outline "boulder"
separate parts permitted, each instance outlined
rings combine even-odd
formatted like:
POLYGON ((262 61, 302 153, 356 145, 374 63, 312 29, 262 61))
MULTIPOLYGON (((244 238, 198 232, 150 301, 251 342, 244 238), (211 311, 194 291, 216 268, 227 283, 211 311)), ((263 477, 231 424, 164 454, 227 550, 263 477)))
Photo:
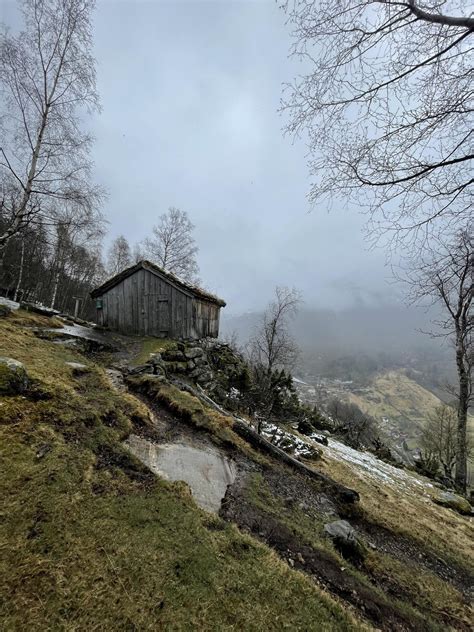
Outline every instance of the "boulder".
POLYGON ((323 445, 328 446, 328 439, 326 436, 322 435, 314 434, 314 432, 311 436, 311 439, 323 445))
POLYGON ((185 357, 190 360, 193 359, 200 357, 204 355, 204 351, 199 347, 193 347, 186 349, 184 352, 185 357))
POLYGON ((7 307, 12 311, 18 310, 20 306, 20 304, 5 297, 0 296, 0 305, 3 305, 7 307))
POLYGON ((171 362, 166 362, 166 370, 172 373, 187 373, 188 368, 187 363, 188 362, 182 361, 169 361, 171 362))
POLYGON ((158 352, 150 354, 150 359, 146 362, 149 364, 155 365, 159 365, 163 363, 162 354, 158 352))
POLYGON ((186 361, 186 357, 182 351, 176 348, 171 348, 162 352, 162 359, 168 362, 182 362, 186 361))
POLYGON ((445 492, 441 492, 432 500, 437 504, 454 510, 461 514, 466 515, 472 515, 472 507, 468 500, 465 498, 452 492, 446 491, 445 492))
POLYGON ((0 395, 14 395, 24 393, 29 388, 29 380, 28 375, 24 366, 22 363, 14 359, 6 357, 0 357, 0 395))
POLYGON ((361 561, 364 556, 364 548, 359 539, 356 531, 347 520, 338 520, 324 525, 324 530, 332 539, 335 546, 344 558, 349 559, 356 563, 361 561))
POLYGON ((212 381, 213 377, 213 373, 210 371, 204 371, 201 375, 196 378, 196 381, 201 384, 206 384, 212 381))
POLYGON ((196 366, 202 366, 207 365, 208 367, 208 363, 206 358, 204 355, 200 357, 197 357, 193 360, 189 360, 192 361, 193 361, 196 366))
POLYGON ((196 368, 189 372, 189 377, 196 380, 206 374, 206 370, 201 367, 196 367, 196 368))

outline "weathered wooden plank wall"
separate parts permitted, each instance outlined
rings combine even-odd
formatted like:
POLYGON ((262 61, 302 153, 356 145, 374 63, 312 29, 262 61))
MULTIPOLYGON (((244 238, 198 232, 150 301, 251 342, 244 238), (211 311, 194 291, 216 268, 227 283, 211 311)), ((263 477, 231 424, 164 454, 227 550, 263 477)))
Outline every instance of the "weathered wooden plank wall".
POLYGON ((101 298, 103 307, 97 310, 99 324, 124 333, 188 338, 217 337, 219 328, 219 305, 198 298, 176 286, 148 270, 140 269, 107 291, 101 298))

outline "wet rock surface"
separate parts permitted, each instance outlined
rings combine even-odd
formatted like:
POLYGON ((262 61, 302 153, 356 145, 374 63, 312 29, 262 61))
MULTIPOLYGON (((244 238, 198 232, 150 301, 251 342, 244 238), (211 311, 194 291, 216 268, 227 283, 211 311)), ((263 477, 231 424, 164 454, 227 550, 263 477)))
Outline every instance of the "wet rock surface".
POLYGON ((234 482, 237 469, 235 463, 213 446, 194 446, 187 442, 166 443, 158 444, 148 439, 135 435, 131 435, 126 442, 127 448, 153 472, 171 481, 183 481, 189 485, 194 499, 199 506, 207 511, 217 513, 228 486, 234 482))

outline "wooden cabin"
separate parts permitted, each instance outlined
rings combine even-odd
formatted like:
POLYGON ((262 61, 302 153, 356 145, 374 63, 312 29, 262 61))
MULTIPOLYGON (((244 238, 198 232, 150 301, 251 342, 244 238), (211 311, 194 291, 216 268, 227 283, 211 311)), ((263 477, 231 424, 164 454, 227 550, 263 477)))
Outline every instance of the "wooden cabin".
POLYGON ((223 300, 201 289, 184 282, 149 261, 141 261, 135 265, 124 270, 90 293, 95 300, 96 314, 96 322, 100 325, 122 333, 186 339, 196 339, 218 336, 220 309, 226 305, 223 300))

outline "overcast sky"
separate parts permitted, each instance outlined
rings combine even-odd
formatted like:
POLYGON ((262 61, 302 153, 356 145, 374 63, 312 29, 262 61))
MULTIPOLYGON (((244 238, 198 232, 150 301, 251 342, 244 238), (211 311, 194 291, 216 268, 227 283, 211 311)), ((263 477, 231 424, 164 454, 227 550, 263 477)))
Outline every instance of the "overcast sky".
MULTIPOLYGON (((260 307, 268 301, 276 284, 295 286, 301 290, 307 304, 322 307, 348 304, 355 300, 389 300, 394 289, 384 281, 389 275, 382 251, 369 252, 361 234, 363 219, 356 210, 327 213, 325 208, 311 209, 305 198, 310 186, 305 157, 305 144, 282 135, 284 120, 277 112, 283 83, 299 72, 298 62, 287 58, 291 40, 285 19, 274 0, 236 1, 130 1, 99 0, 95 18, 95 45, 98 68, 98 86, 104 111, 91 122, 96 139, 93 154, 96 178, 110 193, 104 209, 109 223, 108 241, 122 233, 133 243, 146 237, 159 215, 172 205, 187 211, 196 228, 202 283, 228 301, 228 312, 236 313, 260 307)), ((0 0, 0 18, 8 22, 13 12, 0 0)))

